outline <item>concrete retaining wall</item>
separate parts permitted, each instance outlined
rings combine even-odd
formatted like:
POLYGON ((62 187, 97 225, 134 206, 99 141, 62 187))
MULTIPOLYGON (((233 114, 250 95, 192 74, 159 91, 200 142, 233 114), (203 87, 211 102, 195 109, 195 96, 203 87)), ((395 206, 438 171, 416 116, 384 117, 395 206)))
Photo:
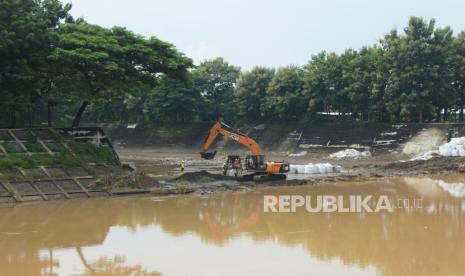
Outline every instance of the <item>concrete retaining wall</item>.
MULTIPOLYGON (((0 202, 17 202, 37 200, 63 199, 109 195, 114 192, 100 180, 111 175, 120 174, 124 172, 114 149, 114 162, 109 163, 95 162, 89 162, 74 166, 43 166, 39 164, 33 167, 7 166, 0 166, 0 202)), ((75 129, 63 128, 59 129, 43 128, 35 129, 0 129, 0 158, 22 157, 26 159, 38 157, 54 156, 65 152, 79 159, 79 154, 74 153, 71 143, 93 144, 97 147, 113 148, 102 129, 98 128, 81 128, 75 129)))

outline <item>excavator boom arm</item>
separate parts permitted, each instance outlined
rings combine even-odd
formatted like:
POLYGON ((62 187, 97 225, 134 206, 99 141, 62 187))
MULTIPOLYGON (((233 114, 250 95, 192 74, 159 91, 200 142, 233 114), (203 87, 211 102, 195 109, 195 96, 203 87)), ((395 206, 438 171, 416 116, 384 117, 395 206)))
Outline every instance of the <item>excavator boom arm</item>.
POLYGON ((260 155, 261 151, 260 147, 256 141, 249 137, 238 132, 224 124, 220 122, 216 122, 210 130, 208 135, 203 144, 200 153, 203 158, 209 159, 213 158, 214 154, 207 152, 208 150, 216 139, 218 135, 222 135, 222 136, 230 138, 245 146, 251 151, 252 155, 260 155))

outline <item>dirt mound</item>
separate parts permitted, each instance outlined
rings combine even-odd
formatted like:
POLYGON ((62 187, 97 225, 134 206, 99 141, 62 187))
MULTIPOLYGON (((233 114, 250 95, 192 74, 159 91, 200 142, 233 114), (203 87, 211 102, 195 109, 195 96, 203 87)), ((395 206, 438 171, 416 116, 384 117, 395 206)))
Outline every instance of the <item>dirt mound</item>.
POLYGON ((382 166, 376 166, 377 169, 385 170, 391 172, 395 171, 402 173, 413 173, 417 172, 428 173, 449 172, 450 171, 461 172, 465 172, 465 157, 437 157, 429 160, 421 160, 402 162, 398 162, 392 163, 382 166))
POLYGON ((234 180, 236 179, 232 177, 215 174, 210 173, 204 170, 197 172, 191 172, 185 173, 182 175, 174 179, 176 182, 181 181, 186 181, 191 183, 208 182, 216 181, 229 180, 234 180))

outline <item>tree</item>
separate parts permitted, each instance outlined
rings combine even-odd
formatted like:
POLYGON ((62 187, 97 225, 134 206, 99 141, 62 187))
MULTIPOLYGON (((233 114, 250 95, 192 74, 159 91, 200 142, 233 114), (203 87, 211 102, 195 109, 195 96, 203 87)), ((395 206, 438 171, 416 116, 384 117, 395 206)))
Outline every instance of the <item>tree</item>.
POLYGON ((313 56, 310 62, 304 67, 303 86, 303 93, 304 97, 307 101, 309 112, 326 112, 338 111, 337 107, 338 101, 337 102, 339 91, 343 90, 342 77, 342 69, 340 65, 340 60, 337 54, 323 52, 313 56))
POLYGON ((296 66, 289 66, 278 69, 269 85, 267 95, 265 99, 266 103, 266 112, 268 116, 283 120, 298 120, 302 114, 307 110, 303 100, 302 90, 303 82, 303 73, 302 69, 296 66))
POLYGON ((395 30, 385 36, 381 43, 385 54, 385 61, 388 65, 389 75, 386 91, 387 108, 398 120, 423 121, 425 117, 431 118, 435 110, 439 112, 444 106, 445 92, 450 89, 451 77, 451 72, 448 67, 450 58, 448 49, 451 42, 452 32, 448 27, 444 29, 435 29, 435 20, 427 22, 421 18, 411 17, 405 31, 405 36, 399 36, 395 30))
POLYGON ((454 68, 453 70, 454 74, 454 79, 453 86, 456 96, 457 101, 456 105, 459 110, 459 120, 463 122, 464 118, 464 113, 463 111, 465 103, 465 32, 462 31, 455 37, 453 42, 454 52, 453 64, 454 68))
POLYGON ((191 122, 198 113, 198 108, 200 104, 201 98, 199 91, 190 84, 166 77, 161 80, 159 85, 152 92, 148 94, 148 98, 144 105, 144 111, 150 119, 152 121, 176 123, 180 123, 191 122))
POLYGON ((205 101, 204 103, 203 112, 204 119, 211 120, 227 119, 232 119, 234 116, 233 99, 235 86, 238 79, 239 78, 240 68, 231 65, 222 58, 216 58, 216 59, 204 61, 193 71, 194 80, 194 84, 199 90, 205 101))
POLYGON ((379 66, 382 56, 382 51, 377 47, 364 47, 359 51, 346 50, 342 55, 343 70, 342 77, 345 85, 344 92, 351 103, 346 105, 351 107, 351 111, 355 118, 358 114, 362 120, 370 120, 370 114, 382 112, 382 95, 379 82, 382 77, 379 66))
POLYGON ((62 5, 58 0, 46 0, 42 1, 24 0, 9 1, 0 0, 0 105, 2 110, 13 113, 13 125, 16 125, 16 112, 29 108, 34 100, 39 97, 43 90, 48 86, 47 79, 47 67, 46 58, 51 50, 51 34, 57 26, 60 20, 66 18, 71 6, 70 4, 62 5))
POLYGON ((248 122, 261 121, 265 119, 264 115, 265 113, 265 102, 268 95, 267 91, 269 84, 273 78, 275 73, 274 69, 271 69, 263 67, 254 67, 251 71, 242 73, 237 84, 235 95, 235 101, 234 103, 237 107, 237 117, 248 122))
POLYGON ((121 27, 115 27, 109 29, 83 22, 62 24, 57 32, 54 51, 50 56, 62 78, 67 85, 68 91, 74 93, 82 102, 73 122, 74 127, 79 126, 83 114, 90 101, 99 98, 114 99, 121 98, 126 93, 134 93, 153 88, 161 72, 175 78, 182 79, 192 65, 192 61, 176 50, 173 45, 162 41, 154 37, 147 39, 131 32, 121 27))

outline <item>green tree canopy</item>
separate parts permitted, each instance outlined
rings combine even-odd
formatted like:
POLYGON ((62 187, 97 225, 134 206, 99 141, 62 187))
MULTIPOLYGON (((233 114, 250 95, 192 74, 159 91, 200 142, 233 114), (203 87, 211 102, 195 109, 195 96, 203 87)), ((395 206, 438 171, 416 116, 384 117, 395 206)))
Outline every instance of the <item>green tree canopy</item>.
POLYGON ((456 105, 459 110, 460 118, 459 116, 460 121, 464 121, 464 116, 465 94, 465 32, 462 31, 454 38, 453 45, 454 50, 453 55, 453 66, 454 78, 453 87, 455 94, 456 105))
POLYGON ((222 58, 215 58, 215 59, 202 62, 193 72, 195 86, 198 88, 205 101, 203 112, 204 119, 211 120, 217 120, 222 118, 228 120, 234 117, 233 99, 235 86, 238 79, 239 78, 240 68, 231 65, 222 58))
POLYGON ((266 110, 267 115, 271 118, 275 118, 283 120, 298 119, 302 113, 306 111, 306 107, 303 100, 302 88, 303 84, 303 73, 302 69, 296 66, 289 66, 278 69, 270 83, 268 89, 267 97, 265 98, 266 110))
POLYGON ((153 37, 147 39, 120 27, 109 29, 83 22, 62 24, 56 33, 55 48, 50 58, 54 63, 56 69, 61 78, 60 84, 83 101, 74 119, 73 126, 78 126, 84 111, 91 100, 96 98, 119 99, 126 93, 136 93, 145 91, 155 85, 160 73, 181 79, 185 76, 188 68, 192 66, 192 61, 179 52, 170 44, 153 37))
MULTIPOLYGON (((42 90, 47 86, 47 73, 49 65, 46 61, 46 58, 52 50, 51 34, 56 28, 60 20, 66 18, 71 6, 70 4, 62 5, 59 1, 55 0, 34 1, 30 0, 17 0, 13 1, 5 0, 0 0, 0 108, 4 111, 15 113, 20 110, 30 107, 31 103, 40 95, 42 90)), ((13 120, 17 117, 13 115, 13 120)))
POLYGON ((304 68, 303 84, 304 90, 303 89, 304 98, 308 100, 308 109, 312 112, 327 112, 336 111, 337 97, 338 91, 343 90, 342 79, 342 72, 338 55, 334 53, 329 53, 323 52, 313 56, 311 60, 304 68))
POLYGON ((237 118, 248 122, 259 121, 266 119, 264 116, 266 110, 265 101, 268 94, 267 93, 269 84, 273 78, 275 73, 274 69, 271 69, 263 67, 256 67, 251 70, 252 71, 241 73, 237 86, 235 96, 235 104, 237 107, 237 118))
POLYGON ((144 104, 144 111, 148 116, 149 120, 153 122, 158 122, 181 123, 190 122, 194 119, 201 102, 201 99, 199 91, 193 87, 191 83, 178 81, 172 78, 164 77, 160 82, 160 83, 149 95, 147 100, 144 104))
POLYGON ((426 114, 432 114, 435 108, 440 111, 444 106, 445 94, 453 80, 450 67, 452 32, 450 28, 440 29, 435 28, 435 20, 426 21, 422 18, 412 17, 404 31, 405 35, 401 36, 395 30, 388 34, 381 42, 384 50, 385 60, 388 66, 389 76, 386 91, 387 108, 398 120, 417 121, 423 121, 426 114))

